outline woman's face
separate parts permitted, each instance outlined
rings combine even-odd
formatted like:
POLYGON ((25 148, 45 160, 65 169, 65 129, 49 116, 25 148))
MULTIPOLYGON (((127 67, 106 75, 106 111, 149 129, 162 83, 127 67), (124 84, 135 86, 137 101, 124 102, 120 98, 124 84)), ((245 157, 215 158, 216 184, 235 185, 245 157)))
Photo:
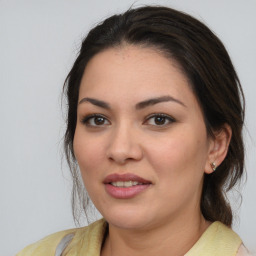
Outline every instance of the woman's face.
POLYGON ((210 152, 213 144, 207 133, 201 109, 185 77, 174 63, 153 49, 133 46, 124 46, 119 48, 108 49, 95 56, 89 61, 83 76, 79 93, 79 102, 77 112, 77 124, 74 139, 74 152, 79 165, 84 183, 90 197, 97 208, 110 224, 122 228, 149 228, 175 220, 185 221, 200 214, 200 199, 204 173, 210 164, 210 152))

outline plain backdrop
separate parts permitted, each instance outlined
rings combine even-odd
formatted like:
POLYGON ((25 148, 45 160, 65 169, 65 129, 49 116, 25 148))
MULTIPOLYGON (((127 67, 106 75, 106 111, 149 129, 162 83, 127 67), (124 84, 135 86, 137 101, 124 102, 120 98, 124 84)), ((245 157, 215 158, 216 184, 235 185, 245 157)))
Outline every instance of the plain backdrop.
MULTIPOLYGON (((65 126, 64 118, 66 110, 61 108, 61 91, 64 80, 76 56, 82 38, 96 23, 112 14, 124 11, 132 5, 137 6, 144 4, 160 4, 186 11, 204 22, 219 36, 227 48, 242 82, 246 99, 246 128, 245 132, 246 146, 246 166, 248 175, 247 182, 242 191, 243 201, 233 227, 243 239, 245 244, 252 250, 256 250, 256 202, 256 176, 255 172, 256 160, 256 99, 256 14, 256 0, 216 0, 212 1, 200 0, 177 0, 155 1, 110 0, 0 0, 0 146, 0 242, 0 256, 9 256, 13 255, 25 246, 51 233, 61 230, 74 227, 71 212, 70 199, 71 183, 69 174, 66 164, 62 164, 62 138, 65 126)), ((234 208, 238 209, 239 203, 238 199, 233 199, 234 208)))

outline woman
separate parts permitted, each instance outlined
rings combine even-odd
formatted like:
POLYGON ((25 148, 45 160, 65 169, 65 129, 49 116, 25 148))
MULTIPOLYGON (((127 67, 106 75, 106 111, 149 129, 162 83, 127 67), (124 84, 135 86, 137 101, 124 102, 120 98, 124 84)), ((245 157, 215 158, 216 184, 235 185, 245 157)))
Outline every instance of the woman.
POLYGON ((243 174, 244 154, 242 135, 242 130, 244 119, 243 93, 239 80, 228 55, 222 43, 205 25, 188 15, 169 8, 161 7, 144 7, 129 10, 123 14, 110 17, 90 31, 82 44, 80 52, 66 80, 65 89, 68 101, 67 129, 65 136, 66 155, 73 177, 74 185, 73 206, 77 197, 85 211, 87 199, 79 181, 80 174, 90 198, 104 218, 84 228, 64 231, 52 235, 24 249, 19 255, 99 255, 104 256, 127 255, 184 255, 188 256, 213 255, 248 255, 238 235, 230 229, 232 222, 232 211, 224 193, 233 187, 243 174))

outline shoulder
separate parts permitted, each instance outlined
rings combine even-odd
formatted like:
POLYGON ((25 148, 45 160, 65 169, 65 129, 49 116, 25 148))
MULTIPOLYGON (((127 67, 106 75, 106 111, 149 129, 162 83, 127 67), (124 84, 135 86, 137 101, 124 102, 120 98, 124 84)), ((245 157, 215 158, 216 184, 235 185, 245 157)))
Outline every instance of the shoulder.
POLYGON ((239 236, 230 228, 226 226, 220 222, 213 222, 203 234, 200 238, 186 255, 187 256, 204 256, 209 255, 224 256, 222 255, 229 256, 235 256, 238 251, 239 247, 241 246, 242 242, 239 236))
POLYGON ((55 251, 56 248, 58 244, 63 238, 64 237, 69 234, 76 233, 78 229, 70 229, 68 230, 62 231, 49 235, 42 239, 26 247, 20 252, 16 255, 19 256, 25 256, 39 255, 37 256, 46 255, 54 255, 55 251))
POLYGON ((56 251, 56 249, 59 243, 69 235, 72 235, 74 241, 78 241, 86 238, 88 234, 93 235, 100 229, 101 229, 104 223, 104 220, 99 220, 90 225, 85 227, 66 230, 62 231, 49 235, 42 239, 26 247, 20 252, 15 256, 30 256, 34 255, 41 256, 50 256, 50 255, 54 256, 56 251))
POLYGON ((251 256, 253 255, 249 253, 249 252, 243 244, 239 247, 239 249, 236 255, 237 256, 251 256))

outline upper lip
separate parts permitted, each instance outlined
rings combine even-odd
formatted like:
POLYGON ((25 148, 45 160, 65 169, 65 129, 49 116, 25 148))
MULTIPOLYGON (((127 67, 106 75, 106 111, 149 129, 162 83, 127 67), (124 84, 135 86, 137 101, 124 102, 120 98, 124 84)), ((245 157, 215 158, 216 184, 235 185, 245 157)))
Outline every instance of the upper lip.
POLYGON ((104 184, 108 184, 113 182, 122 181, 136 181, 140 183, 147 184, 149 184, 153 183, 141 177, 131 173, 121 174, 114 173, 107 176, 103 181, 104 184))

